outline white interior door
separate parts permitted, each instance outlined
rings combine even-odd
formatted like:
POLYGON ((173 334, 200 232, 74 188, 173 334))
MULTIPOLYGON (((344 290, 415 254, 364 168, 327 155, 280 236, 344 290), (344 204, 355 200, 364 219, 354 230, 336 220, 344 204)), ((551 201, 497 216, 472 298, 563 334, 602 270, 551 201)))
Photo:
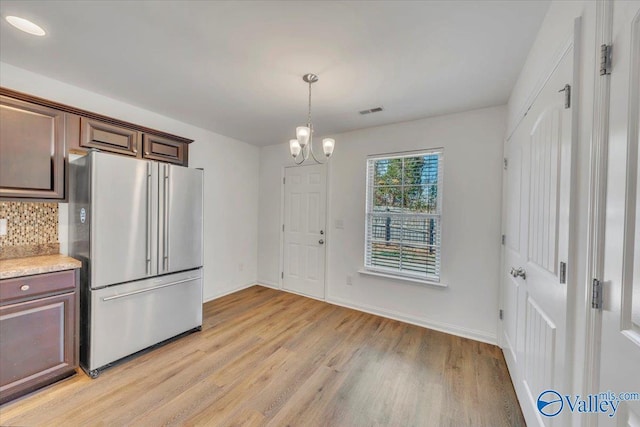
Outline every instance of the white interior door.
MULTIPOLYGON (((607 188, 603 287, 604 291, 604 304, 602 312, 599 392, 611 391, 617 394, 629 392, 640 393, 640 210, 639 137, 638 130, 640 118, 640 2, 614 1, 613 6, 613 55, 610 95, 610 121, 607 188)), ((624 394, 614 417, 599 414, 597 425, 640 426, 640 400, 624 400, 624 394)))
POLYGON ((322 165, 305 166, 285 168, 284 201, 284 256, 283 285, 284 289, 318 298, 325 299, 325 246, 326 236, 325 232, 326 212, 326 167, 322 165))
MULTIPOLYGON (((567 286, 561 278, 561 263, 566 265, 569 251, 572 150, 572 104, 566 104, 565 87, 573 87, 574 50, 570 46, 506 145, 507 167, 505 174, 505 218, 504 228, 506 237, 503 254, 503 275, 502 298, 504 311, 502 341, 506 360, 528 425, 565 425, 563 414, 553 417, 545 417, 538 409, 538 397, 544 390, 555 389, 564 393, 568 386, 565 366, 570 357, 567 351, 567 286)), ((553 410, 553 405, 544 410, 553 410)))

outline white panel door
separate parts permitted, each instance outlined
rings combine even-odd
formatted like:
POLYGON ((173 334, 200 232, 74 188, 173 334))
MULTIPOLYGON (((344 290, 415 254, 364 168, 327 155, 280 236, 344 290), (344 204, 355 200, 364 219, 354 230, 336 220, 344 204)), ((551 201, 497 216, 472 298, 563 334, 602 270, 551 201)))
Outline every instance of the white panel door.
POLYGON ((322 165, 291 167, 285 168, 284 227, 284 258, 283 285, 284 289, 318 298, 325 299, 325 246, 326 236, 325 232, 326 210, 326 167, 322 165))
MULTIPOLYGON (((602 313, 599 388, 601 392, 611 391, 617 394, 628 392, 640 393, 640 175, 638 171, 640 163, 639 153, 640 93, 640 2, 614 1, 613 6, 613 57, 611 77, 607 194, 603 284, 604 288, 604 304, 602 313)), ((624 395, 613 418, 603 413, 597 416, 599 426, 640 427, 640 400, 625 400, 624 395)))
POLYGON ((544 391, 550 389, 567 390, 566 362, 571 359, 567 351, 567 285, 560 281, 560 263, 567 263, 569 249, 572 152, 572 105, 565 105, 565 86, 573 87, 573 72, 574 52, 572 46, 566 52, 533 104, 505 146, 508 164, 505 173, 505 220, 504 227, 506 238, 503 254, 503 275, 502 298, 504 312, 502 340, 505 355, 528 426, 564 425, 563 413, 556 417, 545 417, 538 409, 538 397, 544 391))

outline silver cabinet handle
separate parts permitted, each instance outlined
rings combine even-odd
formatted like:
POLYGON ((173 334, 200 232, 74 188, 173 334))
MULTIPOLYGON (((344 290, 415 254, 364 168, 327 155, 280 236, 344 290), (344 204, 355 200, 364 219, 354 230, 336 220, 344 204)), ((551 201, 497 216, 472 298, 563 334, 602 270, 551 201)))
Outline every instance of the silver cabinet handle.
POLYGON ((324 244, 324 240, 322 239, 321 239, 319 240, 319 244, 322 244, 320 245, 324 244))
POLYGON ((30 289, 30 286, 25 284, 26 285, 22 285, 20 288, 21 291, 26 291, 30 289))
POLYGON ((152 235, 151 237, 152 231, 152 181, 152 165, 150 161, 147 164, 147 231, 146 264, 146 274, 149 275, 151 274, 151 249, 152 241, 151 243, 152 235))
POLYGON ((165 271, 169 270, 169 219, 169 207, 170 189, 169 191, 170 183, 170 170, 169 165, 164 165, 165 170, 164 183, 164 234, 163 263, 165 271))

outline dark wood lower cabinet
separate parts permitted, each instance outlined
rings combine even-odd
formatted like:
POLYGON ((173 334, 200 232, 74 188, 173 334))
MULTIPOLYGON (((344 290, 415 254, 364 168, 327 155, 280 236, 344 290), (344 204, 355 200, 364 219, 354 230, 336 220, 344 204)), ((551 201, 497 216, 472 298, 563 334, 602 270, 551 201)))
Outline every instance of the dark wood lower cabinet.
MULTIPOLYGON (((20 287, 28 292, 35 287, 42 287, 47 281, 47 276, 52 276, 52 292, 58 295, 32 297, 26 296, 27 300, 13 299, 8 302, 6 298, 0 308, 0 404, 4 403, 68 376, 73 375, 78 364, 77 290, 75 285, 76 277, 75 271, 69 271, 66 277, 72 280, 71 284, 60 284, 60 273, 45 274, 18 279, 0 280, 0 287, 9 288, 19 281, 24 283, 20 287)), ((4 293, 4 297, 10 297, 10 293, 4 293)))

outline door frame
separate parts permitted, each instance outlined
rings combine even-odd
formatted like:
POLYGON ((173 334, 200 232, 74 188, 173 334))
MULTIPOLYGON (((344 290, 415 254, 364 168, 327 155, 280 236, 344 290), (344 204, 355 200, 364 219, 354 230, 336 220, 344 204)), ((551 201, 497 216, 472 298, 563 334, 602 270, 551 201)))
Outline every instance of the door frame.
MULTIPOLYGON (((610 75, 595 75, 593 107, 593 121, 591 129, 590 166, 588 177, 589 183, 587 221, 588 232, 587 236, 585 280, 585 297, 581 308, 584 312, 585 324, 584 335, 585 356, 582 380, 584 394, 596 393, 599 386, 600 366, 600 338, 602 322, 602 311, 591 307, 591 283, 594 278, 603 281, 604 265, 604 255, 608 161, 609 113, 610 75)), ((602 44, 612 44, 613 20, 613 2, 608 0, 598 0, 596 7, 595 48, 598 52, 602 44)), ((597 426, 597 417, 585 417, 585 426, 597 426)))
POLYGON ((318 164, 300 165, 289 165, 281 167, 280 194, 280 224, 279 233, 280 237, 279 266, 280 275, 278 279, 278 288, 283 291, 292 293, 306 297, 324 301, 328 301, 328 292, 327 279, 329 271, 328 262, 329 247, 331 243, 330 233, 327 220, 329 211, 330 203, 329 191, 330 187, 330 169, 328 163, 327 162, 319 165, 323 166, 325 174, 325 213, 324 222, 325 240, 324 249, 325 255, 323 288, 324 298, 320 299, 315 297, 298 293, 284 288, 283 283, 284 261, 284 232, 283 227, 285 224, 285 180, 286 170, 290 168, 313 166, 318 164))
MULTIPOLYGON (((589 198, 587 224, 588 228, 586 281, 585 322, 585 361, 583 381, 585 393, 598 393, 600 386, 601 343, 600 338, 602 331, 602 309, 592 309, 591 304, 591 280, 597 279, 604 284, 605 254, 604 250, 606 221, 610 124, 609 120, 610 102, 611 74, 596 76, 595 85, 591 151, 590 149, 591 161, 589 173, 589 198)), ((596 23, 595 48, 599 49, 601 45, 613 45, 613 0, 598 0, 596 10, 596 23)), ((598 422, 597 417, 586 417, 584 426, 596 426, 598 422)), ((629 212, 627 207, 624 213, 624 229, 626 233, 630 223, 629 212)), ((640 65, 639 59, 630 58, 631 71, 640 65)), ((631 162, 636 161, 627 152, 627 180, 631 162)), ((625 205, 629 202, 631 189, 628 185, 625 191, 625 205)), ((623 259, 622 279, 628 272, 627 260, 623 259)), ((638 100, 629 99, 629 105, 637 106, 638 100)), ((625 248, 630 244, 626 237, 623 243, 625 248)), ((636 128, 631 130, 637 137, 638 129, 636 123, 636 128)), ((640 43, 639 39, 632 39, 632 43, 640 43)), ((635 96, 637 92, 632 91, 630 96, 635 96)), ((622 255, 627 255, 625 249, 622 255)), ((640 169, 640 165, 634 166, 640 169)))

